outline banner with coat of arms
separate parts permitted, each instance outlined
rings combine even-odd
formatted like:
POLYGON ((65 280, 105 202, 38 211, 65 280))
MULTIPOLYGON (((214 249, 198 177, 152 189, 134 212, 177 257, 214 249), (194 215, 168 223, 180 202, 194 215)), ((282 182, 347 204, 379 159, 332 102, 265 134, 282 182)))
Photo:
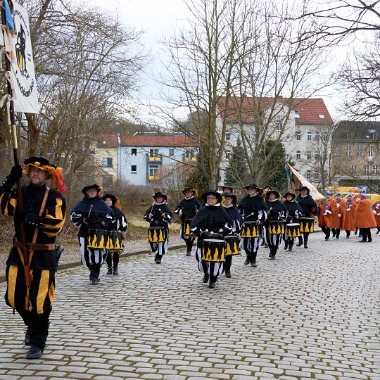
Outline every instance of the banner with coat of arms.
MULTIPOLYGON (((33 58, 28 15, 26 9, 15 1, 9 2, 12 6, 12 14, 8 13, 6 17, 7 31, 4 35, 4 41, 7 54, 11 64, 11 68, 9 80, 11 84, 15 112, 30 113, 39 113, 40 109, 39 105, 33 58)), ((6 7, 9 6, 8 1, 4 0, 6 7)))

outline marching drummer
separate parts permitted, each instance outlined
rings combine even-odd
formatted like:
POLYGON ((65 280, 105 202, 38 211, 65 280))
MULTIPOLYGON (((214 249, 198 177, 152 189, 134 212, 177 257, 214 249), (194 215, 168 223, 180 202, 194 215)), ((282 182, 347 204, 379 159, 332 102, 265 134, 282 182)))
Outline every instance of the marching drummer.
POLYGON ((196 214, 201 207, 199 201, 195 198, 196 192, 193 188, 187 187, 182 191, 185 197, 180 202, 176 207, 174 212, 181 216, 181 237, 185 242, 187 247, 187 251, 186 255, 190 257, 193 244, 195 237, 191 236, 190 229, 190 224, 192 219, 196 214))
MULTIPOLYGON (((258 230, 261 230, 261 225, 265 222, 267 215, 265 203, 260 195, 260 188, 256 184, 252 183, 244 187, 246 190, 247 195, 239 202, 238 206, 244 222, 242 228, 242 229, 252 223, 258 230)), ((251 264, 252 267, 257 267, 257 264, 256 260, 259 247, 260 233, 256 233, 254 237, 250 235, 243 237, 243 246, 247 256, 245 263, 245 265, 251 264)))
POLYGON ((287 250, 292 251, 293 246, 294 244, 295 236, 300 236, 299 222, 298 218, 302 216, 302 210, 298 203, 295 201, 296 196, 294 192, 288 191, 284 196, 285 200, 283 204, 287 211, 287 224, 286 228, 287 232, 285 235, 285 244, 284 249, 287 250))
POLYGON ((198 269, 204 273, 203 283, 209 283, 209 288, 214 288, 219 275, 224 272, 224 262, 225 246, 224 237, 232 232, 232 220, 221 206, 222 195, 216 191, 209 190, 201 196, 206 205, 198 211, 191 223, 191 231, 198 236, 197 247, 195 254, 198 264, 198 269), (210 252, 212 248, 213 257, 207 257, 205 250, 201 251, 207 243, 210 243, 210 252))
POLYGON ((287 215, 287 211, 280 198, 280 194, 274 190, 270 190, 266 192, 266 207, 268 211, 268 217, 265 223, 266 227, 265 231, 267 243, 270 249, 269 259, 274 260, 279 246, 281 243, 282 237, 285 231, 285 224, 287 215))
POLYGON ((85 186, 82 190, 84 197, 74 208, 71 212, 70 217, 75 226, 79 228, 78 235, 81 254, 81 262, 87 266, 90 271, 90 280, 93 285, 97 285, 99 281, 100 268, 104 260, 105 252, 105 243, 106 231, 114 229, 115 219, 112 209, 101 198, 102 187, 94 183, 93 185, 85 186))
MULTIPOLYGON (((296 200, 301 208, 303 216, 308 218, 312 218, 311 223, 314 223, 314 218, 318 213, 318 209, 316 203, 310 194, 310 190, 307 186, 303 186, 299 189, 300 193, 296 200)), ((304 245, 304 248, 308 248, 308 239, 310 231, 304 231, 302 236, 299 237, 299 241, 297 245, 298 246, 304 245)))
POLYGON ((123 232, 127 231, 128 225, 127 219, 122 211, 121 212, 119 199, 113 194, 107 194, 103 196, 103 199, 106 203, 112 210, 116 219, 115 228, 115 232, 117 235, 117 247, 113 247, 107 250, 107 254, 106 259, 108 269, 107 271, 107 275, 118 275, 118 269, 119 257, 123 250, 123 243, 124 237, 123 232))
POLYGON ((149 230, 153 235, 158 237, 157 239, 149 237, 149 241, 151 248, 152 252, 155 253, 155 262, 160 265, 162 258, 162 256, 167 253, 168 249, 169 231, 169 223, 171 223, 173 219, 173 215, 169 208, 167 204, 167 195, 159 191, 155 193, 152 197, 154 201, 151 207, 146 211, 144 215, 144 219, 150 222, 149 230))
POLYGON ((236 206, 237 200, 236 195, 229 192, 222 193, 223 201, 222 206, 231 219, 232 221, 232 231, 233 235, 229 236, 236 245, 236 248, 228 249, 225 258, 225 274, 227 278, 231 278, 231 274, 232 256, 235 254, 240 254, 240 240, 239 235, 242 223, 242 218, 240 212, 236 206), (236 242, 235 242, 233 238, 236 238, 236 242))

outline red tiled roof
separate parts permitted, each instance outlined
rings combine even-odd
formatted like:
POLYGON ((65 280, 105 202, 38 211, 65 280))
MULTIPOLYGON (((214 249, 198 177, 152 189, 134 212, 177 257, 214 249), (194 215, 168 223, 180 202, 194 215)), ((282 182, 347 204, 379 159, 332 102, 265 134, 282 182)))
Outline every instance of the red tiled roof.
POLYGON ((122 137, 121 142, 121 146, 138 147, 199 147, 199 139, 186 135, 163 135, 141 134, 129 136, 122 137))
MULTIPOLYGON (((240 120, 245 123, 253 123, 255 119, 257 119, 259 112, 270 107, 279 102, 290 106, 300 116, 294 120, 297 125, 333 125, 333 121, 322 98, 308 98, 304 99, 300 98, 295 98, 291 99, 280 97, 276 98, 266 97, 261 98, 247 97, 243 98, 239 97, 230 98, 230 109, 228 113, 227 120, 229 122, 238 122, 240 120)), ((222 118, 225 117, 224 113, 226 101, 226 97, 221 97, 218 103, 222 118)))
POLYGON ((118 146, 118 137, 116 133, 105 133, 107 134, 103 134, 98 138, 97 145, 98 148, 117 148, 118 146))

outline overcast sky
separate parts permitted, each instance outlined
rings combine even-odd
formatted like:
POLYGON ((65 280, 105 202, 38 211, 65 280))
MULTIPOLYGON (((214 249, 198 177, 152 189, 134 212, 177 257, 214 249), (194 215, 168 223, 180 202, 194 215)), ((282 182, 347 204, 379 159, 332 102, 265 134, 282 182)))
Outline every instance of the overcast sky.
MULTIPOLYGON (((81 3, 86 2, 92 7, 94 6, 115 13, 121 23, 125 25, 134 27, 145 32, 142 40, 152 60, 144 75, 141 91, 141 95, 144 100, 155 100, 158 96, 159 88, 155 82, 154 79, 161 67, 159 63, 160 59, 160 47, 159 43, 164 35, 170 35, 177 28, 183 26, 185 21, 189 16, 189 12, 185 5, 183 0, 81 0, 81 3)), ((337 109, 339 105, 339 97, 331 95, 331 90, 327 90, 323 93, 320 93, 314 97, 323 97, 327 107, 334 120, 340 117, 337 109)), ((343 57, 345 52, 341 52, 336 56, 343 57)))

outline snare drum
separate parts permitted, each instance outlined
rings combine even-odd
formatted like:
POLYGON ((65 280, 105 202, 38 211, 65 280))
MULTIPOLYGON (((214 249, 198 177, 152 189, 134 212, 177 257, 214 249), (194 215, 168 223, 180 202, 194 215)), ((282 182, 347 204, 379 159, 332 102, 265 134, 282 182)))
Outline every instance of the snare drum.
POLYGON ((238 255, 241 253, 240 244, 240 240, 238 236, 227 236, 223 239, 225 239, 226 245, 226 255, 238 255))
POLYGON ((274 220, 276 221, 268 221, 268 233, 272 235, 277 235, 286 233, 285 232, 285 228, 286 222, 284 221, 274 220))
POLYGON ((241 237, 244 238, 259 237, 260 235, 259 227, 257 226, 256 222, 252 221, 248 221, 243 223, 241 231, 241 237))
POLYGON ((303 233, 309 233, 314 232, 314 218, 308 217, 301 217, 299 218, 300 228, 300 232, 303 233))
POLYGON ((108 231, 101 229, 89 229, 87 239, 87 246, 88 248, 101 249, 106 249, 106 244, 108 237, 108 231))
POLYGON ((164 227, 149 227, 148 230, 148 242, 151 243, 155 243, 164 242, 166 239, 167 235, 166 228, 164 227))
POLYGON ((185 219, 183 223, 183 235, 186 237, 192 237, 196 236, 191 231, 190 227, 191 223, 191 219, 185 219))
POLYGON ((217 262, 223 262, 225 259, 226 248, 226 244, 224 240, 214 239, 204 239, 202 242, 202 250, 201 248, 202 257, 201 255, 202 260, 206 261, 217 262))
POLYGON ((288 236, 288 237, 292 238, 294 237, 298 237, 301 235, 300 230, 300 224, 298 223, 291 223, 286 225, 286 232, 288 236))
POLYGON ((119 251, 124 249, 124 235, 122 231, 108 231, 107 237, 106 248, 108 250, 114 250, 119 251))

